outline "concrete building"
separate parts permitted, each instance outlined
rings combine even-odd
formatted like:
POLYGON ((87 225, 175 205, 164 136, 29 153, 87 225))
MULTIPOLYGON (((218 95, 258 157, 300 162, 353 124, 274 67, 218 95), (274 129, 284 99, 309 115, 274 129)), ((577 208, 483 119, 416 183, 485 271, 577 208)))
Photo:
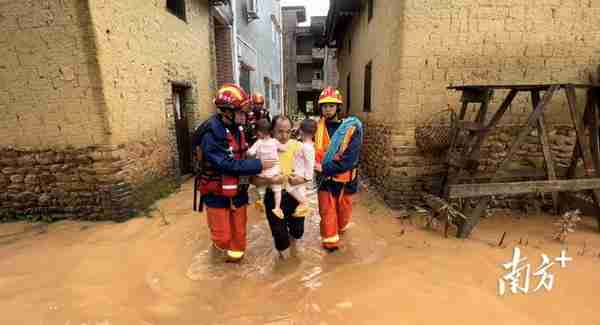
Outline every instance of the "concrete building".
POLYGON ((236 43, 235 49, 238 60, 236 62, 236 79, 242 87, 250 92, 259 92, 265 95, 265 105, 270 111, 272 116, 282 112, 282 44, 281 11, 280 0, 235 0, 231 2, 234 7, 236 43))
POLYGON ((3 4, 0 22, 0 56, 4 59, 0 66, 0 213, 30 213, 61 214, 92 219, 119 218, 129 213, 137 195, 156 180, 176 177, 191 171, 190 133, 196 125, 214 111, 211 99, 214 92, 215 60, 212 33, 211 1, 189 0, 148 1, 142 0, 114 1, 93 1, 64 0, 58 1, 11 2, 3 4))
POLYGON ((302 6, 282 7, 284 31, 284 51, 285 105, 289 111, 294 113, 317 114, 316 101, 327 80, 331 84, 337 83, 337 79, 335 59, 335 50, 327 49, 323 46, 326 17, 311 17, 311 22, 309 26, 299 26, 306 21, 306 9, 302 6), (326 61, 328 65, 324 66, 326 61))
MULTIPOLYGON (((406 200, 417 200, 419 191, 435 189, 440 173, 444 172, 443 158, 428 156, 417 149, 415 141, 415 127, 443 109, 460 105, 457 93, 445 90, 450 85, 479 84, 573 82, 587 82, 587 73, 600 63, 597 46, 600 33, 600 5, 593 1, 515 0, 509 2, 468 0, 454 1, 389 1, 367 0, 331 0, 327 23, 327 43, 338 48, 339 86, 347 99, 346 110, 366 121, 366 133, 363 164, 365 172, 384 193, 387 201, 396 206, 406 200)), ((520 94, 510 109, 511 114, 502 121, 504 134, 494 134, 486 144, 484 160, 490 161, 501 158, 514 130, 522 123, 531 109, 530 99, 520 94)), ((546 121, 552 130, 550 136, 572 144, 574 134, 568 127, 570 119, 562 101, 557 101, 547 114, 546 121)), ((533 156, 541 156, 539 145, 534 141, 530 148, 520 153, 520 158, 529 160, 533 156)), ((491 107, 496 107, 505 94, 497 93, 491 107)), ((559 150, 554 152, 560 159, 569 159, 559 150)))

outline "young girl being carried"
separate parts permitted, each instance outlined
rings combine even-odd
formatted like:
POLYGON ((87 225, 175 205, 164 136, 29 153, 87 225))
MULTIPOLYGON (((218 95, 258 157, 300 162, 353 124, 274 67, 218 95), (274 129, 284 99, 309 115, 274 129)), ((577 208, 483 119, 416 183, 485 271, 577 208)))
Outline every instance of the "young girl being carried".
MULTIPOLYGON (((279 161, 278 151, 284 149, 280 142, 270 136, 271 124, 267 119, 262 119, 256 122, 256 130, 258 139, 248 151, 248 154, 262 160, 272 160, 276 161, 275 165, 271 168, 262 171, 258 176, 262 178, 272 178, 280 175, 281 171, 279 161)), ((257 185, 258 198, 255 204, 261 211, 264 211, 264 204, 263 202, 267 187, 271 188, 274 194, 275 202, 275 207, 272 211, 277 217, 281 218, 285 217, 280 207, 281 201, 282 184, 272 184, 270 185, 257 185)))
POLYGON ((294 168, 293 172, 294 176, 304 178, 307 182, 299 185, 288 186, 287 190, 289 194, 295 198, 300 203, 296 209, 294 216, 299 217, 305 217, 312 213, 308 203, 307 190, 307 185, 312 185, 312 181, 314 176, 315 160, 315 151, 313 138, 317 128, 317 122, 308 118, 302 121, 300 125, 300 136, 302 143, 302 149, 298 151, 294 157, 294 168))

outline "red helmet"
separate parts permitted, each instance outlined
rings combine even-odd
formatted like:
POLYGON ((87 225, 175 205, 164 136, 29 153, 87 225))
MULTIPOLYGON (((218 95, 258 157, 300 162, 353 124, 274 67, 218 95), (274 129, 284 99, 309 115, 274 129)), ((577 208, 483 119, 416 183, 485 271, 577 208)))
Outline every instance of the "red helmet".
POLYGON ((263 95, 259 93, 254 93, 252 96, 252 103, 255 105, 262 105, 265 103, 265 99, 263 95))
POLYGON ((249 97, 245 91, 239 85, 235 84, 224 84, 217 92, 214 101, 215 105, 220 108, 228 108, 236 110, 244 110, 249 104, 249 97))
POLYGON ((318 105, 329 103, 338 104, 343 104, 342 97, 341 93, 335 88, 331 86, 329 86, 324 89, 320 95, 318 102, 318 105))

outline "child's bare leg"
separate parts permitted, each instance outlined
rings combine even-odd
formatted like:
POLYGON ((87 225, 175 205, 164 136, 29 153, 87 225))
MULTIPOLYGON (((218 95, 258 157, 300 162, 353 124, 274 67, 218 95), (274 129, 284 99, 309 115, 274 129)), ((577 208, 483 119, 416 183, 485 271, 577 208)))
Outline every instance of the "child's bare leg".
POLYGON ((272 210, 274 214, 278 217, 282 219, 285 217, 281 208, 282 187, 281 185, 274 184, 270 186, 274 194, 275 202, 275 208, 272 210))
POLYGON ((257 199, 255 203, 256 209, 257 207, 260 211, 264 211, 264 199, 266 191, 266 186, 258 186, 256 187, 257 191, 257 199))
POLYGON ((290 193, 299 203, 295 211, 294 216, 299 217, 306 217, 310 212, 310 208, 308 204, 308 199, 306 191, 306 187, 305 185, 301 185, 296 188, 293 189, 290 193))

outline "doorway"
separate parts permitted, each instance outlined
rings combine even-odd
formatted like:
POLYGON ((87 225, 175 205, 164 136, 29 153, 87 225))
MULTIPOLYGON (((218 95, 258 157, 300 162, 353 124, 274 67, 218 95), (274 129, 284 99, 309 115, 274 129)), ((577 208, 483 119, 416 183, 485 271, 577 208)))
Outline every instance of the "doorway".
POLYGON ((173 114, 175 121, 175 127, 176 135, 179 166, 182 175, 187 174, 192 172, 191 155, 191 143, 188 120, 187 104, 187 94, 192 90, 188 87, 173 85, 172 89, 173 107, 174 111, 173 114))

